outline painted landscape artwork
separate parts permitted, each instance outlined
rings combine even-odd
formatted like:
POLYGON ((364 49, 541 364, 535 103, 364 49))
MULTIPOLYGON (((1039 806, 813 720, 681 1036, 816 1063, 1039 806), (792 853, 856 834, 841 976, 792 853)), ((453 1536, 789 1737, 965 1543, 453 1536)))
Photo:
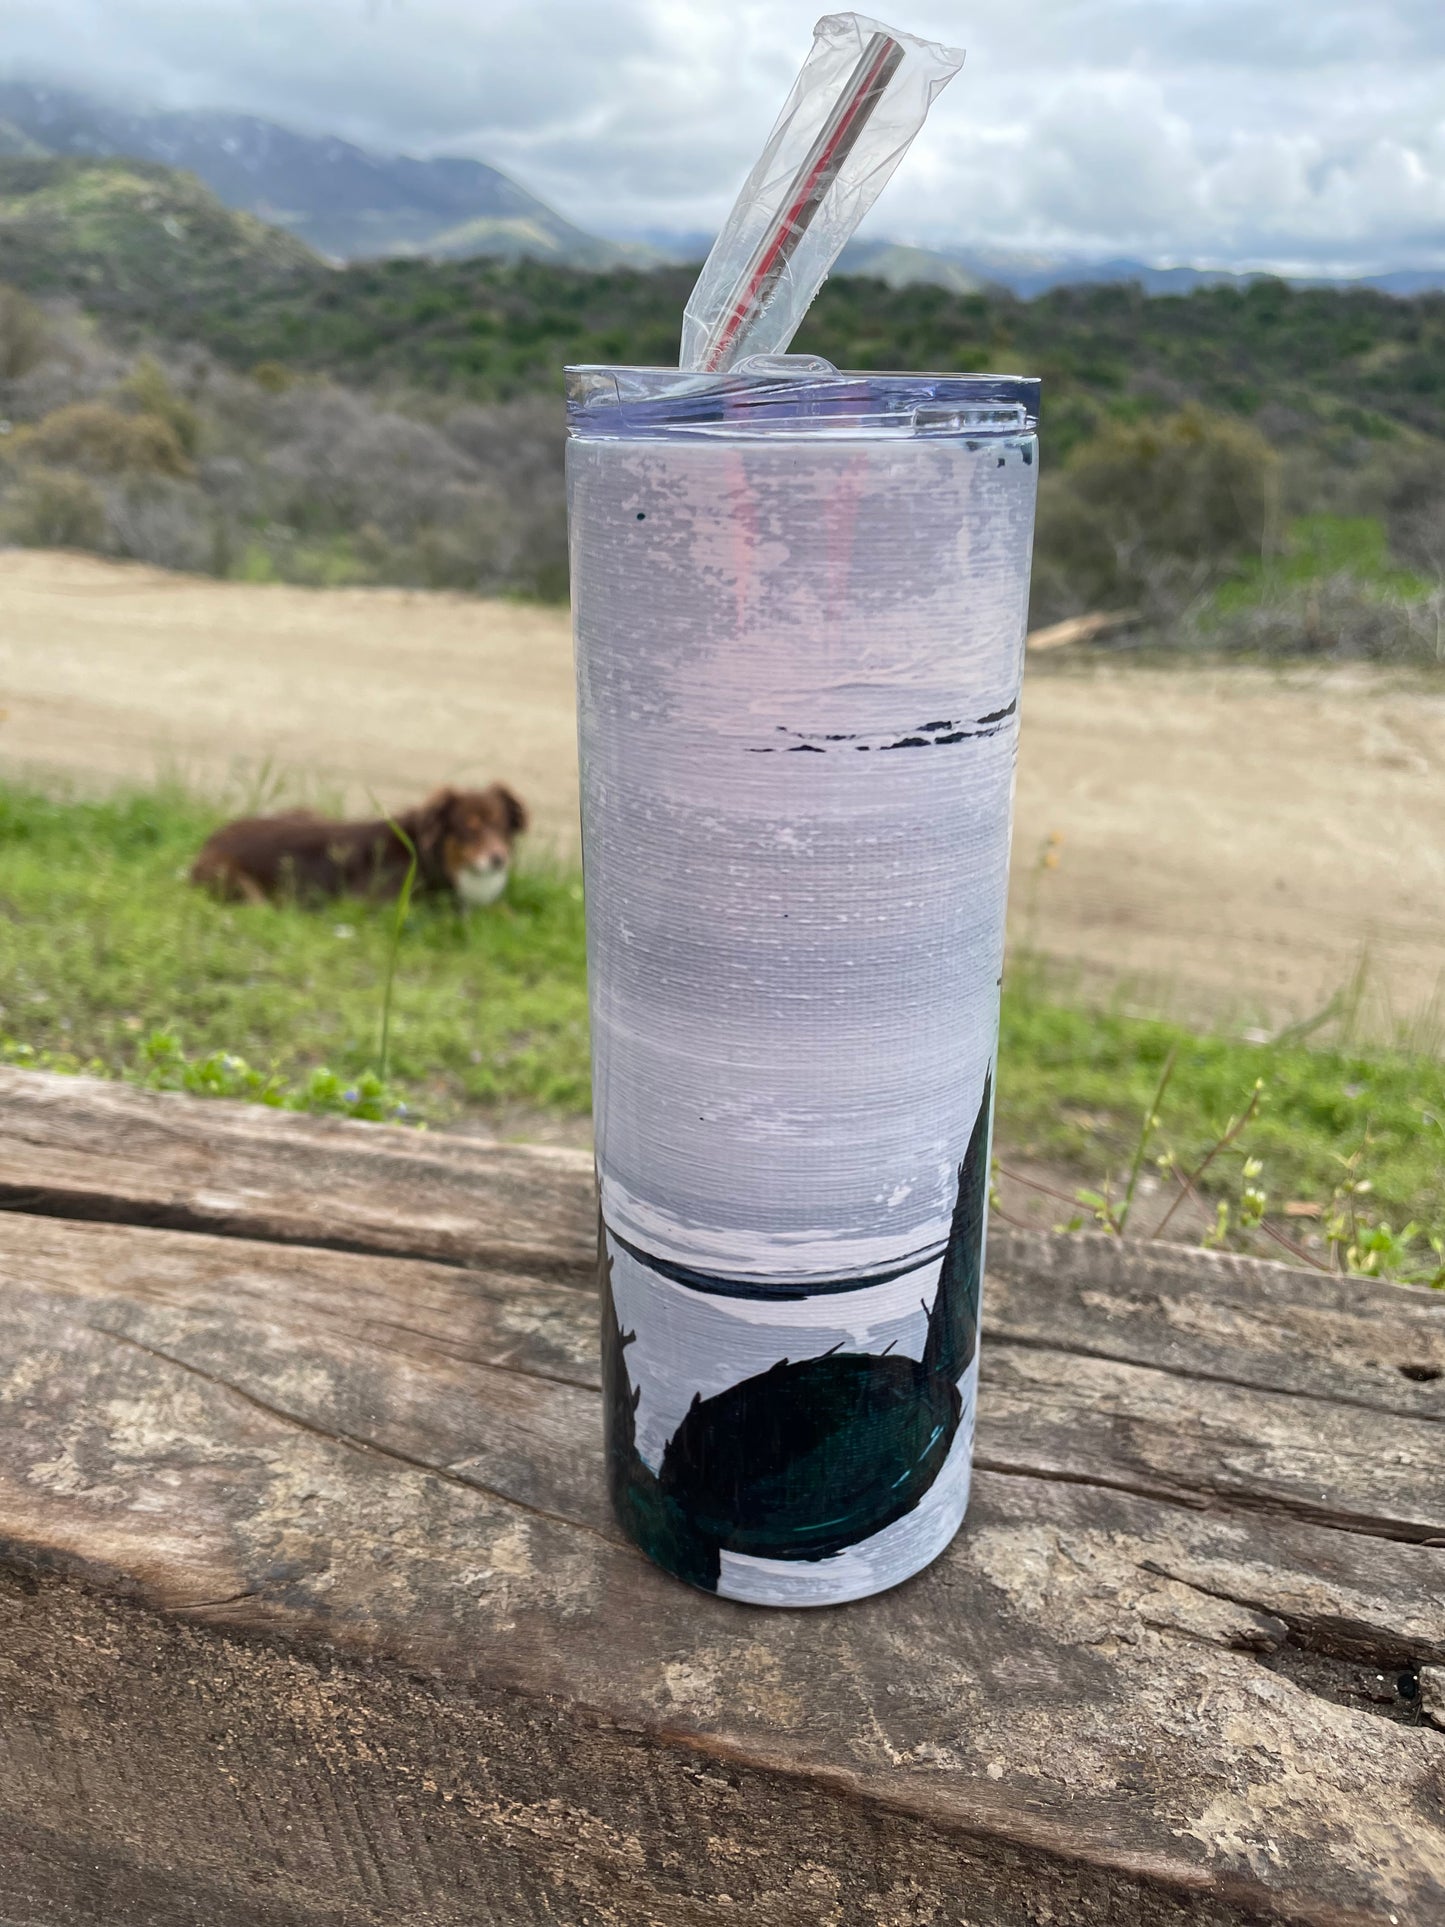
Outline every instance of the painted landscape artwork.
POLYGON ((1011 806, 1035 484, 1035 384, 960 377, 773 378, 737 404, 685 413, 573 398, 569 466, 608 1416, 614 1501, 623 1525, 657 1561, 695 1585, 760 1604, 833 1604, 893 1585, 938 1555, 967 1504, 1011 806))

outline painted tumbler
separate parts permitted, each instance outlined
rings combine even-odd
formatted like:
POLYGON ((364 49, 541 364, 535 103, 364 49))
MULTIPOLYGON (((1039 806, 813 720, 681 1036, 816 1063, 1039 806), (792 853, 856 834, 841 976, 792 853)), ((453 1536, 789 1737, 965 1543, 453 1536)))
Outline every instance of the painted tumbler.
POLYGON ((980 376, 844 375, 809 357, 775 357, 718 378, 622 367, 569 370, 568 476, 600 1227, 604 1394, 612 1500, 623 1527, 656 1562, 695 1586, 754 1603, 803 1606, 849 1601, 894 1585, 936 1558, 961 1524, 969 1486, 1009 841, 1037 466, 1037 382, 980 376))

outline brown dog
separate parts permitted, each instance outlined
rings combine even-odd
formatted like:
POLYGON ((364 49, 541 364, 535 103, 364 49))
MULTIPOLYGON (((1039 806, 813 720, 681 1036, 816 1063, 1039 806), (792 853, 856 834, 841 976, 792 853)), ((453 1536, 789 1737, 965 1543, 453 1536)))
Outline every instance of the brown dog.
POLYGON ((416 891, 451 890, 463 905, 489 905, 500 897, 508 877, 514 837, 527 827, 526 809, 503 784, 480 791, 438 790, 423 803, 390 819, 343 823, 305 810, 233 821, 215 832, 201 849, 191 871, 191 881, 228 898, 256 902, 285 896, 305 901, 348 894, 386 899, 398 895, 411 861, 410 843, 417 857, 416 891))

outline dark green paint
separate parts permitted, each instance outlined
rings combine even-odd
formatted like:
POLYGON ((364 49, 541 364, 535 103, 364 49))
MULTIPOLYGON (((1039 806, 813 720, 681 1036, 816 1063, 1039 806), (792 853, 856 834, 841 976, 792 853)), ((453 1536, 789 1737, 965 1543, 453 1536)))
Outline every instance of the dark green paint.
POLYGON ((785 1359, 705 1400, 699 1394, 667 1446, 655 1475, 635 1447, 635 1412, 641 1395, 631 1384, 624 1353, 636 1334, 622 1332, 615 1312, 605 1230, 601 1241, 602 1345, 612 1499, 622 1527, 656 1562, 695 1586, 716 1590, 722 1550, 777 1560, 819 1561, 870 1538, 914 1509, 942 1470, 963 1414, 960 1381, 976 1351, 986 1202, 991 1085, 988 1079, 958 1181, 958 1193, 922 1358, 836 1350, 798 1362, 785 1359))

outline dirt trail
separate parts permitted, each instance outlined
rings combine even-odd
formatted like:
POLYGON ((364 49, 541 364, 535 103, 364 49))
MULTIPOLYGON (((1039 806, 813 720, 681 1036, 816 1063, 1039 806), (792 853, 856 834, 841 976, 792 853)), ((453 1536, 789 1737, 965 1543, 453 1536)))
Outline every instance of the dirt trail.
MULTIPOLYGON (((1445 961, 1445 691, 1352 671, 1149 670, 1051 663, 1026 688, 1015 850, 1015 930, 1091 980, 1126 981, 1140 1001, 1268 1024, 1306 1016, 1347 980, 1367 945, 1377 1010, 1413 1017, 1438 993, 1445 961), (1050 832, 1062 833, 1059 867, 1039 873, 1035 859, 1050 832)), ((0 568, 0 771, 98 787, 166 772, 242 799, 267 765, 317 793, 403 804, 439 781, 506 778, 532 803, 540 837, 558 849, 575 848, 576 784, 569 635, 564 614, 526 606, 392 590, 323 591, 224 584, 71 555, 8 551, 0 568)))

